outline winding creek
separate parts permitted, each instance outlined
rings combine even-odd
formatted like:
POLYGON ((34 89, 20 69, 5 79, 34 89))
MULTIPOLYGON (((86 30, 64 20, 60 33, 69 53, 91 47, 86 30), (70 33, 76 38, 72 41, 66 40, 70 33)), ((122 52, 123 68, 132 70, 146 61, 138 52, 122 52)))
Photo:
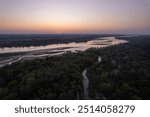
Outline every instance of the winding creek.
MULTIPOLYGON (((88 89, 89 85, 89 80, 87 76, 87 69, 85 68, 82 73, 83 78, 82 82, 83 80, 83 99, 85 100, 89 100, 92 98, 89 97, 89 93, 88 89)), ((100 63, 102 59, 101 56, 98 56, 98 63, 100 63)))
POLYGON ((88 89, 89 84, 89 80, 86 74, 87 74, 87 69, 86 69, 82 72, 83 80, 83 99, 85 100, 89 100, 90 99, 88 89))

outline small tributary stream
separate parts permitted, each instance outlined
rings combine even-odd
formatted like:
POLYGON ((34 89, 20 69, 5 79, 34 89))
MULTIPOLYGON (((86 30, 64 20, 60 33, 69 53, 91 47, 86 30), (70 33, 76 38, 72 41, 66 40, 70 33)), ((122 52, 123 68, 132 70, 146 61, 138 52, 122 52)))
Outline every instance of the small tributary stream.
MULTIPOLYGON (((90 99, 89 94, 88 88, 89 86, 89 80, 87 76, 87 69, 85 68, 82 73, 83 79, 83 99, 85 100, 89 100, 90 99)), ((98 56, 98 61, 100 64, 101 60, 101 56, 98 56)))
POLYGON ((89 80, 87 76, 86 77, 87 71, 87 69, 86 69, 82 72, 83 80, 83 99, 86 100, 90 99, 88 90, 89 80))

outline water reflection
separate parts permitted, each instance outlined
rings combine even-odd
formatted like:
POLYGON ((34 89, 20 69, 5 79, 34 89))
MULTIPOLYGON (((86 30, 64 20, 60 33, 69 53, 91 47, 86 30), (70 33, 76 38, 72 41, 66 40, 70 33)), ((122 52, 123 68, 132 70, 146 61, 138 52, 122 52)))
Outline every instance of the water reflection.
POLYGON ((34 46, 30 47, 19 47, 5 48, 1 48, 0 51, 1 55, 3 53, 11 53, 20 52, 24 52, 26 53, 21 53, 14 55, 10 55, 7 57, 0 57, 0 67, 3 67, 7 65, 11 65, 13 63, 23 60, 29 60, 37 58, 49 57, 51 56, 60 55, 66 52, 67 51, 75 52, 78 51, 85 51, 86 49, 93 48, 93 47, 96 48, 106 47, 112 45, 114 45, 122 43, 126 43, 128 41, 116 39, 113 37, 106 37, 104 38, 97 38, 97 39, 85 42, 76 43, 60 44, 54 44, 45 46, 41 46, 35 47, 34 46))
POLYGON ((23 47, 15 47, 7 48, 9 47, 1 48, 0 49, 0 53, 6 53, 21 52, 27 52, 39 50, 53 50, 57 51, 58 49, 62 49, 66 51, 71 51, 73 52, 77 50, 84 51, 89 48, 95 47, 96 48, 105 47, 111 45, 122 43, 123 43, 127 42, 124 40, 120 40, 116 39, 113 37, 107 37, 103 38, 97 38, 97 39, 85 42, 76 43, 74 42, 66 44, 53 44, 45 46, 39 46, 23 47))

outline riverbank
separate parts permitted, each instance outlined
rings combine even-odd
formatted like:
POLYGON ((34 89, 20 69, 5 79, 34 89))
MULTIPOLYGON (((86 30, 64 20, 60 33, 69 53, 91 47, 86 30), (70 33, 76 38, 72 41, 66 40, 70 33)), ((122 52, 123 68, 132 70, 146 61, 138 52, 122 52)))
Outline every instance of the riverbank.
POLYGON ((43 57, 47 57, 56 55, 60 55, 69 51, 71 52, 84 51, 90 48, 100 48, 107 47, 113 45, 124 43, 127 43, 127 41, 119 39, 115 39, 115 37, 103 37, 98 38, 94 39, 96 40, 92 40, 85 42, 78 43, 60 44, 54 44, 46 46, 32 47, 26 47, 20 48, 16 47, 10 48, 6 48, 0 49, 0 54, 18 53, 18 55, 11 56, 7 57, 3 56, 1 59, 5 58, 4 59, 5 60, 0 60, 0 67, 2 67, 6 65, 10 65, 15 62, 17 62, 24 59, 25 60, 26 58, 31 59, 43 57), (20 51, 21 55, 19 55, 19 53, 20 51), (24 55, 23 53, 24 51, 24 55))
POLYGON ((149 92, 150 92, 149 88, 150 84, 149 78, 150 74, 148 71, 150 71, 150 53, 149 55, 150 50, 149 48, 150 42, 149 37, 142 37, 136 38, 130 37, 123 37, 130 42, 126 44, 121 44, 114 46, 110 46, 106 48, 95 48, 89 49, 84 52, 79 52, 75 53, 63 54, 63 56, 59 56, 47 57, 44 59, 38 59, 30 61, 18 62, 9 66, 3 67, 5 68, 0 68, 0 99, 11 99, 46 100, 70 100, 83 99, 83 75, 82 77, 83 70, 87 69, 86 75, 89 80, 89 95, 92 100, 99 100, 108 99, 106 100, 127 99, 131 100, 134 99, 150 99, 149 92), (98 56, 101 56, 101 63, 98 62, 98 56))

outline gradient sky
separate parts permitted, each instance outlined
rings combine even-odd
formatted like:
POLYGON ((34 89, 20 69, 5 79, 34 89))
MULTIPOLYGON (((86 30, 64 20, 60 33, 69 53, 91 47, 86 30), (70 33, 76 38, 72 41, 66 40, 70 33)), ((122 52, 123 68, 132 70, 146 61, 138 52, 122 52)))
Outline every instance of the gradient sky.
POLYGON ((6 33, 4 34, 13 33, 41 33, 126 33, 139 34, 137 33, 144 34, 150 34, 150 0, 0 0, 0 34, 6 33))

